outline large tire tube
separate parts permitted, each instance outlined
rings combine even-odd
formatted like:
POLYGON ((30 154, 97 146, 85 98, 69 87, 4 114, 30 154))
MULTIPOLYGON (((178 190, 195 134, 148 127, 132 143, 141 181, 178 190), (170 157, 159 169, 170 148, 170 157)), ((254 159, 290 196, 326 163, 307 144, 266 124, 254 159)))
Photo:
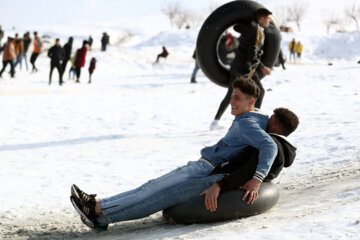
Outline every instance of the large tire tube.
POLYGON ((170 208, 166 209, 163 214, 171 223, 183 224, 204 223, 209 223, 234 219, 246 217, 262 213, 270 209, 278 202, 280 194, 276 185, 270 182, 263 182, 259 190, 258 199, 251 205, 246 204, 246 198, 244 202, 242 199, 245 190, 232 190, 219 195, 218 200, 218 209, 214 212, 210 212, 205 208, 204 197, 196 197, 186 202, 170 208))
MULTIPOLYGON (((219 39, 225 30, 239 22, 247 23, 254 19, 255 11, 265 7, 256 2, 248 0, 238 0, 222 5, 209 15, 202 26, 199 32, 196 45, 196 53, 198 64, 205 75, 213 82, 223 87, 228 87, 230 76, 229 70, 219 62, 218 58, 217 47, 219 39)), ((271 68, 277 59, 280 48, 281 36, 280 31, 274 20, 272 19, 270 26, 264 30, 265 36, 264 49, 264 53, 261 58, 261 62, 266 66, 271 68)), ((260 79, 264 77, 264 76, 258 68, 257 70, 260 79)))

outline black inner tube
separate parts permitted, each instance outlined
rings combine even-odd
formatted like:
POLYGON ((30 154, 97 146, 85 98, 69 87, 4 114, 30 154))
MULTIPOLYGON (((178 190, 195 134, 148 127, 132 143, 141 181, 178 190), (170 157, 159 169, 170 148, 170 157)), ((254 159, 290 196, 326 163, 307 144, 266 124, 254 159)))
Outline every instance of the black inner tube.
MULTIPOLYGON (((265 7, 256 2, 248 0, 238 0, 222 5, 212 13, 211 13, 202 26, 198 35, 196 46, 196 54, 198 63, 204 74, 213 82, 223 87, 228 87, 230 75, 229 69, 220 62, 218 58, 218 50, 217 48, 219 40, 224 31, 239 22, 247 23, 254 19, 255 11, 265 7)), ((261 60, 266 66, 271 68, 274 64, 277 58, 280 48, 281 36, 280 31, 274 20, 272 20, 270 26, 264 30, 265 35, 264 52, 261 58, 261 60)), ((258 70, 259 77, 262 78, 263 74, 258 70)))

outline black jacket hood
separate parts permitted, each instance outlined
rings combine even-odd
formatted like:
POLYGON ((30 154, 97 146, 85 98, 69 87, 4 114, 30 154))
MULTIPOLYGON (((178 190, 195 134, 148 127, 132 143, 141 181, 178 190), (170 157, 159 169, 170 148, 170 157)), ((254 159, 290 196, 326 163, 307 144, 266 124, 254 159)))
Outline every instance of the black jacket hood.
POLYGON ((283 167, 290 167, 293 163, 296 156, 296 150, 297 148, 292 145, 286 138, 279 135, 271 134, 270 134, 274 141, 277 145, 278 149, 278 153, 272 166, 269 173, 265 179, 265 181, 270 181, 278 176, 281 171, 283 167))

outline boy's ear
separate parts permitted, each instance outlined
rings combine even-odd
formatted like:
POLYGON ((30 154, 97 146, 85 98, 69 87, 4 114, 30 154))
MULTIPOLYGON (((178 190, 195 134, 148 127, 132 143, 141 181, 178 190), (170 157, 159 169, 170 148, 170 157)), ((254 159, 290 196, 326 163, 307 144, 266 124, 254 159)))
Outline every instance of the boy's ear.
POLYGON ((255 103, 255 99, 252 97, 249 98, 249 103, 250 105, 254 105, 255 103))

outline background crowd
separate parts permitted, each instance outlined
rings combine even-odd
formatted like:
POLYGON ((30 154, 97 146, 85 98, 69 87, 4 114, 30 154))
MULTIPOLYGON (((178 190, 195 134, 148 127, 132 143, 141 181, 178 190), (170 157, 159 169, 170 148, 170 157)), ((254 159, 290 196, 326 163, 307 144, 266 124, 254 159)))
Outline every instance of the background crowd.
MULTIPOLYGON (((22 71, 24 62, 26 71, 30 71, 29 62, 31 65, 31 73, 35 73, 39 70, 36 66, 36 61, 39 55, 45 52, 50 59, 49 85, 51 84, 53 71, 56 67, 59 75, 59 85, 63 85, 64 81, 63 77, 69 61, 70 62, 68 70, 69 79, 75 80, 75 83, 80 83, 81 69, 86 66, 87 59, 86 61, 87 52, 92 50, 93 39, 90 35, 88 39, 82 41, 82 46, 74 51, 73 46, 74 39, 71 35, 67 42, 62 46, 59 38, 54 39, 54 45, 49 48, 46 48, 42 39, 36 31, 33 32, 33 36, 32 38, 30 32, 25 32, 21 38, 17 32, 14 37, 8 35, 6 41, 3 42, 5 34, 0 24, 0 54, 2 54, 2 67, 0 73, 0 77, 1 79, 8 65, 10 66, 9 74, 11 78, 15 78, 16 71, 22 71), (28 57, 28 53, 31 47, 32 45, 32 51, 29 60, 28 57)), ((91 77, 96 67, 96 60, 93 56, 88 62, 88 68, 89 76, 88 83, 91 84, 91 77)), ((110 42, 110 36, 104 31, 101 40, 101 51, 105 51, 110 42)))

